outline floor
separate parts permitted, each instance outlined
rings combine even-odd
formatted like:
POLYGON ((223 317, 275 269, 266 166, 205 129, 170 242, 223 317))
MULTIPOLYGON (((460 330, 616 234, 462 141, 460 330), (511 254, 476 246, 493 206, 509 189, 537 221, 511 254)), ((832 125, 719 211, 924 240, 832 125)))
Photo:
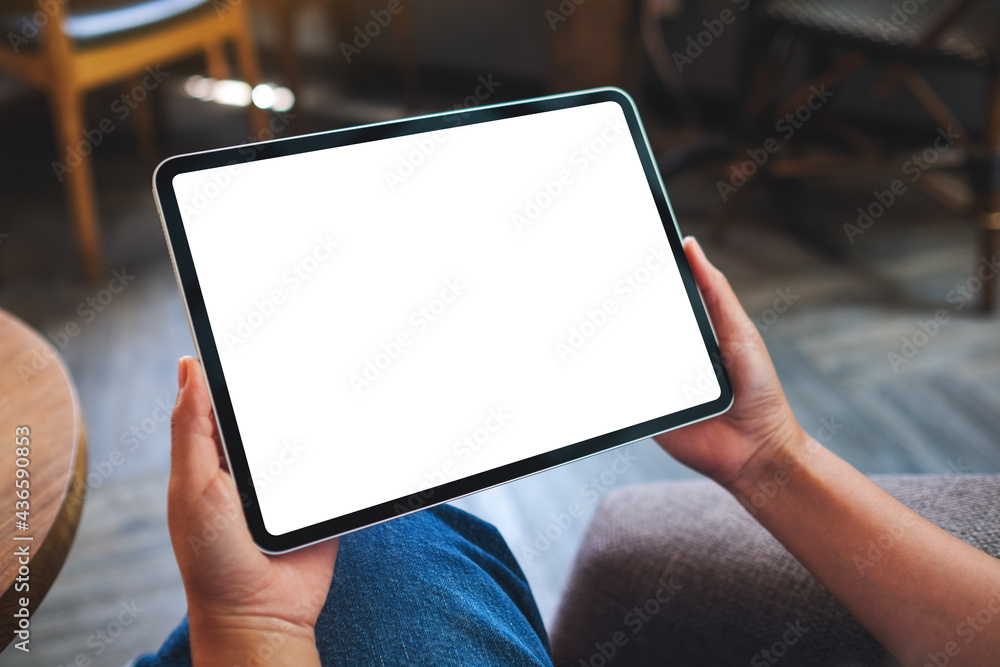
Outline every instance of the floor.
MULTIPOLYGON (((79 282, 62 192, 49 167, 54 153, 43 103, 21 89, 0 81, 0 99, 20 99, 20 104, 0 104, 0 120, 20 131, 0 137, 0 306, 56 339, 78 385, 89 441, 89 491, 77 538, 62 572, 34 618, 31 656, 7 648, 0 657, 3 665, 122 664, 139 652, 156 648, 184 613, 185 601, 166 530, 166 482, 169 463, 169 424, 159 406, 172 406, 176 390, 175 360, 193 349, 149 189, 152 167, 133 156, 127 122, 97 151, 96 165, 107 265, 134 276, 125 290, 91 318, 80 305, 102 286, 79 282), (123 440, 133 427, 142 433, 142 445, 129 452, 123 440), (76 321, 80 334, 63 342, 56 334, 76 321), (124 604, 135 619, 123 627, 118 621, 124 604)), ((892 178, 884 175, 807 184, 799 230, 819 231, 846 251, 838 261, 801 241, 779 221, 778 208, 762 191, 750 194, 724 244, 707 244, 708 255, 726 272, 748 313, 757 319, 795 413, 807 430, 817 434, 822 425, 838 424, 825 444, 866 473, 923 473, 1000 472, 1000 320, 984 317, 949 292, 970 280, 978 262, 972 228, 914 190, 851 245, 841 230, 892 178), (939 310, 945 314, 933 335, 921 335, 921 326, 939 310), (791 304, 781 315, 771 306, 784 295, 791 304)), ((457 504, 498 525, 525 570, 546 621, 551 623, 576 550, 591 515, 608 488, 644 481, 697 477, 646 441, 629 446, 630 466, 611 468, 619 452, 609 452, 461 500, 457 504), (571 503, 583 504, 587 515, 567 522, 563 516, 571 503)), ((178 98, 179 81, 166 84, 168 118, 177 119, 163 129, 163 152, 173 153, 244 141, 249 131, 241 112, 178 98)), ((683 232, 705 236, 704 221, 718 202, 714 172, 696 170, 668 183, 683 232)), ((389 106, 352 104, 353 119, 329 118, 329 108, 348 109, 345 99, 321 90, 306 105, 310 130, 399 113, 389 106)))

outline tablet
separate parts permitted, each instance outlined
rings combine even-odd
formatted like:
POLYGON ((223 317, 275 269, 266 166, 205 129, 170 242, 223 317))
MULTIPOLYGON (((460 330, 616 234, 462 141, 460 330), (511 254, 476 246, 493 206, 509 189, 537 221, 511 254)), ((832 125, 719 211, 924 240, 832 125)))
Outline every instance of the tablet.
POLYGON ((622 90, 606 88, 370 125, 174 157, 157 166, 154 193, 234 482, 240 491, 246 522, 259 549, 282 552, 454 499, 717 414, 728 409, 733 396, 712 329, 681 245, 680 235, 633 102, 622 90))

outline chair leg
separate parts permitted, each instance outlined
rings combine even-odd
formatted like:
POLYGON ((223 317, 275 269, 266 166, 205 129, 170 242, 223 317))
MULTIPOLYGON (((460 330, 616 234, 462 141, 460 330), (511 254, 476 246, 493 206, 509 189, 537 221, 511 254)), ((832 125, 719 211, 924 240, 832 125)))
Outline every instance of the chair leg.
MULTIPOLYGON (((735 151, 724 169, 720 180, 730 178, 728 169, 729 165, 738 165, 746 156, 746 151, 757 139, 763 118, 773 104, 782 65, 780 61, 783 57, 775 52, 788 49, 778 49, 780 38, 769 25, 755 17, 753 27, 743 47, 738 97, 740 101, 737 107, 746 111, 733 118, 733 141, 740 149, 735 151)), ((756 180, 756 175, 744 175, 745 181, 733 192, 723 199, 723 203, 715 208, 708 220, 708 239, 714 242, 721 243, 743 198, 752 181, 756 180)))
POLYGON ((870 60, 868 55, 862 49, 847 52, 838 57, 836 61, 824 71, 814 76, 801 85, 797 90, 783 100, 777 107, 776 117, 781 117, 794 112, 799 107, 807 102, 815 87, 822 87, 826 86, 832 88, 841 82, 849 75, 864 67, 870 60))
MULTIPOLYGON (((139 155, 142 160, 148 163, 155 161, 156 151, 156 145, 151 101, 147 96, 147 99, 137 104, 132 111, 133 124, 136 133, 139 155)), ((141 79, 135 78, 130 83, 130 87, 141 87, 141 79)))
POLYGON ((281 67, 289 88, 298 97, 301 92, 301 65, 295 43, 295 7, 288 3, 279 3, 280 7, 276 9, 279 38, 279 56, 281 67))
MULTIPOLYGON (((79 156, 79 163, 74 166, 68 165, 69 171, 63 176, 68 196, 70 213, 78 242, 84 276, 90 281, 97 280, 104 272, 91 164, 89 156, 79 156)), ((78 143, 83 132, 82 101, 79 91, 55 86, 51 95, 58 150, 78 143)))
MULTIPOLYGON (((282 71, 288 86, 297 100, 302 100, 302 64, 297 50, 295 38, 295 19, 297 6, 295 2, 279 2, 274 9, 279 30, 279 57, 282 71)), ((294 114, 289 125, 293 132, 298 134, 304 132, 304 124, 301 114, 294 114)))
POLYGON ((230 78, 230 70, 222 42, 216 42, 207 45, 205 50, 207 69, 210 77, 217 80, 221 80, 230 78))
MULTIPOLYGON (((982 228, 982 246, 983 256, 988 263, 995 263, 997 257, 1000 252, 1000 226, 991 228, 986 227, 982 228)), ((998 282, 1000 282, 1000 275, 993 273, 989 279, 983 281, 983 291, 981 307, 983 311, 988 314, 995 313, 997 306, 998 282)), ((996 215, 991 218, 996 221, 996 215)))
MULTIPOLYGON (((358 2, 325 2, 324 5, 329 33, 334 44, 351 43, 355 38, 353 31, 356 26, 363 26, 366 18, 358 2)), ((344 55, 338 46, 337 56, 331 59, 331 76, 335 76, 337 80, 346 82, 351 90, 356 90, 370 78, 371 70, 371 59, 362 54, 355 54, 349 58, 344 55)), ((408 6, 402 12, 408 12, 413 10, 408 6)))
MULTIPOLYGON (((232 14, 230 20, 236 22, 235 38, 237 55, 241 72, 245 80, 252 88, 262 82, 261 75, 248 15, 243 5, 239 5, 238 10, 232 14)), ((273 138, 273 133, 268 127, 268 121, 267 114, 252 103, 249 107, 252 125, 258 140, 273 138)))
POLYGON ((415 9, 407 8, 395 17, 396 23, 393 27, 404 89, 404 97, 407 108, 416 109, 420 103, 420 99, 414 23, 411 14, 415 9))
POLYGON ((716 207, 710 216, 708 222, 708 239, 714 243, 722 243, 739 205, 743 199, 751 182, 756 179, 752 177, 747 177, 747 182, 735 192, 731 193, 721 205, 716 207))
MULTIPOLYGON (((982 165, 978 170, 974 166, 973 179, 974 190, 978 190, 976 200, 977 215, 982 237, 980 250, 982 254, 977 260, 977 270, 983 258, 988 263, 992 263, 994 258, 1000 251, 1000 76, 993 76, 989 82, 989 90, 985 112, 984 127, 985 146, 980 160, 974 161, 974 165, 982 165)), ((993 274, 983 281, 981 308, 984 313, 993 313, 997 307, 997 296, 1000 289, 997 285, 1000 281, 1000 275, 993 274)))

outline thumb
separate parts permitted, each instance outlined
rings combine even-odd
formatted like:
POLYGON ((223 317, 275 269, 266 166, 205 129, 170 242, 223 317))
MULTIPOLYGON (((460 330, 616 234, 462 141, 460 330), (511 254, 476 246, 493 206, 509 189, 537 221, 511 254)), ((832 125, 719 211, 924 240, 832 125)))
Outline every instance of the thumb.
POLYGON ((226 467, 220 451, 215 429, 215 422, 208 391, 199 362, 191 356, 180 358, 178 365, 178 377, 179 391, 171 419, 171 462, 170 487, 197 498, 217 476, 220 467, 226 467))
POLYGON ((747 315, 723 273, 709 261, 699 243, 692 237, 686 237, 683 242, 684 248, 713 326, 719 338, 720 345, 724 351, 732 345, 740 346, 758 340, 756 328, 747 315))

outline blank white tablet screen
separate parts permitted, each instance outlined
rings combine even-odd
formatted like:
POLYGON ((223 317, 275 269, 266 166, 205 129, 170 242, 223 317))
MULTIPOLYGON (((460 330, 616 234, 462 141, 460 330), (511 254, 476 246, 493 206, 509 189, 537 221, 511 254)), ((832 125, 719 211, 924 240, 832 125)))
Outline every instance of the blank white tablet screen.
POLYGON ((621 107, 607 102, 177 175, 173 183, 266 529, 277 535, 716 399, 721 394, 621 107))

